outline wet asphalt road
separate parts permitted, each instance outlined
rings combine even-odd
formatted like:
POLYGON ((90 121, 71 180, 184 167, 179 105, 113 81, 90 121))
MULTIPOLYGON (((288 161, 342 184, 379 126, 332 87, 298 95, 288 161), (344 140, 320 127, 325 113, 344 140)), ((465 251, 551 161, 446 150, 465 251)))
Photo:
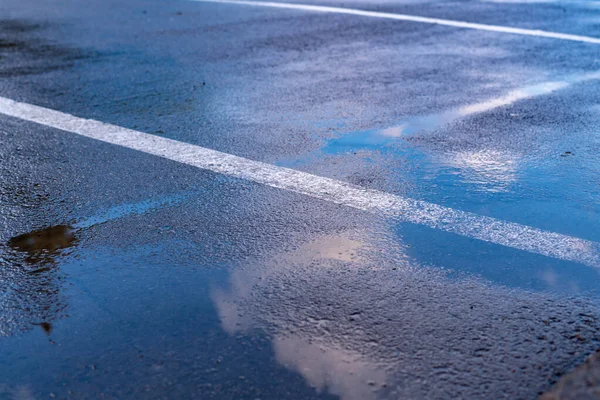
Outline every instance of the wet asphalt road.
MULTIPOLYGON (((389 219, 297 194, 226 176, 9 117, 0 115, 0 399, 42 398, 357 399, 534 398, 600 346, 598 269, 389 219)), ((58 2, 3 0, 0 6, 0 96, 362 186, 597 242, 600 238, 600 78, 600 45, 347 15, 187 1, 133 0, 129 1, 69 0, 58 2)), ((322 4, 600 37, 600 3, 592 1, 413 1, 331 2, 322 4)))

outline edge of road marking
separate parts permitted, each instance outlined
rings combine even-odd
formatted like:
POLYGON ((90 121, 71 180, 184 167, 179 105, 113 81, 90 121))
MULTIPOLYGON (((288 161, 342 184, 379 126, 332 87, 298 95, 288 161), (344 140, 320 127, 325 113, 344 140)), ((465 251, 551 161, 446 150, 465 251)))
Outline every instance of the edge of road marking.
POLYGON ((43 125, 89 138, 135 150, 206 170, 301 194, 329 202, 444 231, 479 240, 559 259, 581 263, 593 267, 600 267, 600 243, 493 218, 362 187, 333 179, 248 159, 191 144, 68 114, 50 109, 0 97, 0 114, 43 125))
POLYGON ((212 3, 233 4, 299 10, 326 13, 332 13, 345 14, 376 18, 388 19, 423 23, 440 25, 479 30, 513 34, 548 38, 580 42, 596 44, 600 44, 600 38, 571 34, 532 29, 528 29, 485 24, 426 17, 413 15, 371 11, 338 7, 273 2, 236 0, 191 0, 191 1, 212 3))

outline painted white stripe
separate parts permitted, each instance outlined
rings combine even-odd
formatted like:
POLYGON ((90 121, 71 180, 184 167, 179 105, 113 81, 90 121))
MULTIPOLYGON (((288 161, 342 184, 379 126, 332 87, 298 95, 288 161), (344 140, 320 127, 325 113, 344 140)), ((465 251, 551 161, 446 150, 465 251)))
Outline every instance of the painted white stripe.
POLYGON ((460 235, 555 258, 583 263, 589 266, 600 267, 600 243, 542 230, 524 225, 513 223, 378 191, 315 175, 259 162, 190 144, 92 120, 80 118, 61 112, 0 97, 0 113, 9 116, 51 127, 108 143, 136 150, 199 168, 247 180, 309 196, 326 201, 460 235))
POLYGON ((313 12, 346 14, 367 17, 388 19, 423 23, 441 25, 470 29, 531 36, 589 43, 600 44, 600 38, 538 30, 517 28, 459 21, 425 17, 404 14, 370 11, 365 10, 336 7, 272 2, 233 0, 192 0, 200 2, 223 3, 276 8, 301 10, 313 12))

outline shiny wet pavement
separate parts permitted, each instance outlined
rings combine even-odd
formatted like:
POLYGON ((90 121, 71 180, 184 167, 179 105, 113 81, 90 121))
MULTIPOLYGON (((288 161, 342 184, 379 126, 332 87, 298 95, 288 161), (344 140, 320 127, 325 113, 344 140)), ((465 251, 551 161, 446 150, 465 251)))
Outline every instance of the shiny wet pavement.
MULTIPOLYGON (((599 346, 598 267, 536 254, 366 212, 176 162, 0 114, 0 398, 74 398, 355 399, 534 398, 599 346)), ((599 45, 358 16, 231 4, 156 0, 35 2, 4 1, 0 8, 0 96, 376 190, 600 243, 600 166, 599 45)), ((596 2, 410 1, 390 2, 331 2, 318 4, 600 37, 600 8, 596 2)))

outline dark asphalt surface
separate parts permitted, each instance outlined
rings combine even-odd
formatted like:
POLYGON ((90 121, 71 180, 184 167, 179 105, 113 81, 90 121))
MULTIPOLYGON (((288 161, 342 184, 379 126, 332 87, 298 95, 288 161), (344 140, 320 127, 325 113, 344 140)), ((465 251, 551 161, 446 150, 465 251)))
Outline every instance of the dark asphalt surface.
MULTIPOLYGON (((0 115, 0 399, 86 398, 127 399, 405 399, 486 398, 533 399, 600 346, 598 269, 404 223, 399 223, 304 196, 221 175, 0 115)), ((58 2, 3 0, 0 4, 0 96, 417 199, 594 241, 600 241, 600 79, 586 77, 600 70, 600 45, 363 17, 189 1, 127 0, 62 0, 58 2), (518 91, 521 100, 458 117, 454 110, 503 98, 518 91), (567 82, 561 89, 539 94, 548 82, 567 82)), ((600 37, 600 3, 593 1, 412 1, 330 1, 323 4, 600 37)))

